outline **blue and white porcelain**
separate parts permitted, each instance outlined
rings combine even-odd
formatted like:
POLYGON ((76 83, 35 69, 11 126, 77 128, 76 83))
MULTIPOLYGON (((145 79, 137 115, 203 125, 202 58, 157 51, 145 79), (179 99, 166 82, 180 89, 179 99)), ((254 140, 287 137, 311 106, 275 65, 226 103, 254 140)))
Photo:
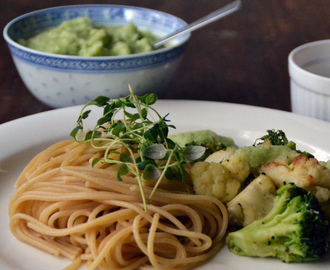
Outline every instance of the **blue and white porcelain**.
POLYGON ((159 11, 137 7, 118 5, 75 5, 57 7, 40 10, 23 15, 13 20, 6 25, 3 33, 18 71, 24 83, 34 96, 44 103, 52 107, 64 107, 73 105, 84 104, 101 95, 116 98, 129 94, 128 85, 130 84, 135 92, 140 95, 149 92, 156 93, 163 90, 173 77, 181 61, 185 47, 190 36, 189 34, 176 39, 167 47, 156 51, 125 56, 89 57, 58 55, 36 51, 25 47, 17 43, 17 39, 31 36, 45 29, 59 25, 62 21, 72 19, 81 16, 89 16, 94 23, 109 25, 121 25, 132 22, 141 29, 150 31, 160 37, 165 36, 185 26, 186 22, 172 15, 159 11))

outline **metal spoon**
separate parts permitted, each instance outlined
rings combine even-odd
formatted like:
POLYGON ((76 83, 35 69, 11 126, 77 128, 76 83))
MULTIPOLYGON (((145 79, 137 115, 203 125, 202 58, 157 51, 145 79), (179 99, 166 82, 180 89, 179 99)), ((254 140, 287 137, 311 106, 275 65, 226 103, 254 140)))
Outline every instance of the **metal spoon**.
POLYGON ((226 16, 240 9, 241 5, 241 1, 237 0, 215 11, 188 25, 169 35, 154 42, 154 46, 157 47, 173 39, 185 34, 189 32, 191 32, 208 24, 226 16))

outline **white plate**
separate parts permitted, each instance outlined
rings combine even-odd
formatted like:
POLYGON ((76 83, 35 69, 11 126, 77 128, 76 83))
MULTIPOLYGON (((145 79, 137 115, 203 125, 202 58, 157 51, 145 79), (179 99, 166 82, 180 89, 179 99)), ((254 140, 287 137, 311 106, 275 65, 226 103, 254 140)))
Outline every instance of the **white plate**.
MULTIPOLYGON (((70 138, 69 134, 74 126, 81 108, 81 106, 55 110, 26 117, 0 125, 0 260, 0 270, 15 269, 54 270, 62 269, 70 262, 65 259, 54 257, 20 242, 13 237, 8 228, 9 221, 7 208, 9 199, 14 190, 14 184, 19 174, 32 157, 46 147, 60 140, 70 138)), ((315 155, 319 160, 330 160, 330 123, 285 112, 251 106, 214 102, 192 101, 165 101, 159 100, 155 106, 163 116, 170 112, 168 119, 178 128, 171 132, 179 132, 204 129, 210 129, 222 135, 234 137, 238 146, 251 145, 255 139, 265 134, 267 129, 281 129, 286 132, 288 138, 296 142, 299 149, 308 151, 315 155)), ((266 259, 246 258, 233 255, 224 247, 214 259, 198 269, 210 270, 233 269, 277 269, 330 269, 330 254, 320 262, 299 264, 286 264, 274 259, 266 259)))

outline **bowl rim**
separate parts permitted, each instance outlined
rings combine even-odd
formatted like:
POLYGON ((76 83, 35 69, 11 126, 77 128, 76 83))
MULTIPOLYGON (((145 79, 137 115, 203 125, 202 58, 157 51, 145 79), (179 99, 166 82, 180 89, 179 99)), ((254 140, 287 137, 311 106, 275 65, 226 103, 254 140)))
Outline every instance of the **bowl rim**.
MULTIPOLYGON (((300 66, 295 60, 296 55, 305 50, 309 48, 316 47, 324 46, 325 45, 330 47, 330 38, 325 40, 321 40, 315 41, 300 45, 294 49, 289 53, 288 60, 288 68, 289 78, 292 84, 294 82, 306 91, 315 93, 317 95, 321 95, 325 97, 330 97, 330 93, 329 88, 330 78, 325 76, 320 75, 309 71, 300 66)), ((290 90, 292 92, 292 86, 290 90)))
POLYGON ((329 46, 330 49, 330 39, 326 39, 322 40, 319 40, 306 43, 299 46, 295 48, 289 53, 288 57, 289 71, 291 76, 291 72, 295 72, 293 70, 311 78, 321 81, 329 83, 330 79, 329 77, 324 76, 308 71, 302 67, 298 64, 296 62, 295 58, 297 54, 309 48, 316 47, 325 46, 329 46))
POLYGON ((6 24, 3 30, 3 36, 8 45, 18 48, 20 50, 25 51, 29 53, 52 58, 60 58, 74 60, 82 60, 86 61, 90 60, 95 61, 110 60, 129 59, 143 57, 147 56, 151 56, 155 54, 165 53, 181 46, 188 42, 191 35, 190 32, 184 35, 182 40, 175 45, 151 51, 152 52, 129 54, 131 55, 113 56, 80 56, 72 55, 56 54, 44 52, 32 49, 24 46, 20 44, 10 37, 8 33, 9 28, 15 23, 23 19, 33 15, 47 11, 59 9, 75 8, 84 7, 95 7, 99 8, 106 7, 116 7, 129 8, 154 12, 167 16, 171 17, 181 22, 185 25, 187 25, 187 22, 180 18, 176 16, 169 13, 153 9, 143 7, 126 5, 114 4, 78 4, 76 5, 67 5, 57 6, 41 9, 40 9, 23 14, 13 19, 6 24))

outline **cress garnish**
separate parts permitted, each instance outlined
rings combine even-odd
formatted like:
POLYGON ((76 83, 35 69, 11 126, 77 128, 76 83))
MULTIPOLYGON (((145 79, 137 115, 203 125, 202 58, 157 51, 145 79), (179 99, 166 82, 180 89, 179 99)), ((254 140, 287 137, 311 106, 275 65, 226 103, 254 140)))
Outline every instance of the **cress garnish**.
POLYGON ((98 162, 103 162, 109 164, 118 164, 119 168, 117 174, 117 180, 122 181, 122 176, 129 174, 129 173, 135 176, 138 182, 145 210, 147 210, 146 199, 143 188, 142 180, 152 180, 157 179, 149 198, 152 198, 160 183, 165 178, 169 179, 178 178, 184 183, 186 179, 186 172, 183 165, 199 159, 205 153, 205 148, 201 146, 190 145, 183 148, 168 138, 169 129, 176 127, 168 124, 168 114, 163 117, 152 107, 159 98, 151 92, 143 96, 139 96, 134 93, 131 87, 129 87, 130 94, 126 97, 116 99, 100 96, 83 107, 78 118, 76 127, 72 131, 70 135, 79 143, 90 143, 92 147, 105 151, 103 158, 95 158, 92 162, 93 167, 98 162), (84 127, 84 120, 88 118, 91 112, 90 106, 103 107, 103 113, 102 117, 98 119, 93 129, 85 132, 84 127), (119 154, 120 158, 116 160, 108 157, 114 153, 119 154), (118 152, 113 151, 114 146, 122 151, 118 152), (139 153, 136 159, 134 153, 139 153))

